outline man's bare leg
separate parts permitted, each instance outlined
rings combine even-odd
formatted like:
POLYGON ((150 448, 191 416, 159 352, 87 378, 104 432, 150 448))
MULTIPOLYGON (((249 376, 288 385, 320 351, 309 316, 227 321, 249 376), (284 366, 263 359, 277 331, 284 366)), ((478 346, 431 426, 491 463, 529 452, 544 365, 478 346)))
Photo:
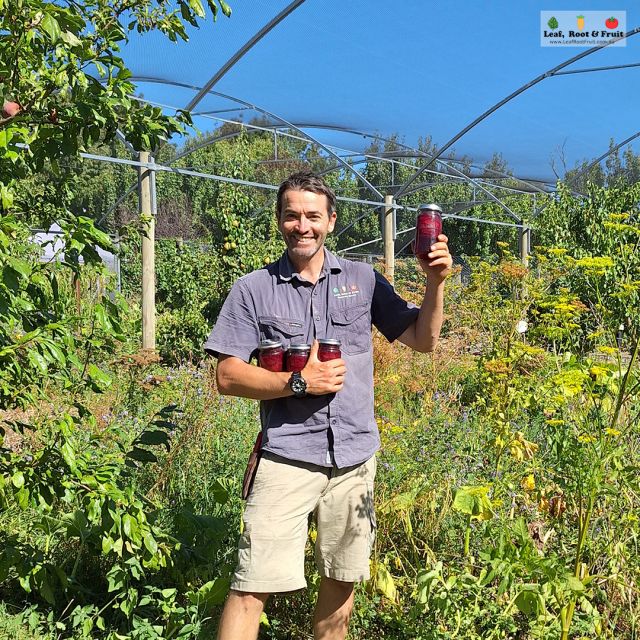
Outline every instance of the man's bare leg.
POLYGON ((340 581, 329 578, 322 577, 314 618, 314 640, 345 640, 354 601, 353 583, 340 581))
POLYGON ((264 593, 256 593, 242 592, 231 590, 225 604, 219 625, 217 640, 256 640, 258 635, 261 613, 270 594, 264 593))

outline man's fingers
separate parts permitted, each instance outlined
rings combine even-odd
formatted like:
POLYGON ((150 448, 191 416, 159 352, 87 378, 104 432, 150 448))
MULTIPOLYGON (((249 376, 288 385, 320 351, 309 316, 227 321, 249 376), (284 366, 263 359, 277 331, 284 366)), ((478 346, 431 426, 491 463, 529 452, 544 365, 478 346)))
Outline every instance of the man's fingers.
POLYGON ((319 348, 319 344, 318 340, 314 339, 310 347, 309 360, 316 361, 318 360, 317 356, 319 348))

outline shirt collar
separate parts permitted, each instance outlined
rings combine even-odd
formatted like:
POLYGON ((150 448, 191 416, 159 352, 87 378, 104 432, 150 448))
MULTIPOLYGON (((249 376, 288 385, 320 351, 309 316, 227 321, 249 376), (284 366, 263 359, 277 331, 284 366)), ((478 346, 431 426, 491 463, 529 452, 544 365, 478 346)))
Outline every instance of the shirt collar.
MULTIPOLYGON (((289 281, 294 277, 300 281, 306 282, 295 269, 288 255, 287 249, 285 250, 279 261, 279 278, 284 281, 289 281)), ((324 261, 321 275, 325 275, 329 273, 338 273, 342 271, 342 268, 336 256, 324 247, 323 246, 324 256, 324 261)))

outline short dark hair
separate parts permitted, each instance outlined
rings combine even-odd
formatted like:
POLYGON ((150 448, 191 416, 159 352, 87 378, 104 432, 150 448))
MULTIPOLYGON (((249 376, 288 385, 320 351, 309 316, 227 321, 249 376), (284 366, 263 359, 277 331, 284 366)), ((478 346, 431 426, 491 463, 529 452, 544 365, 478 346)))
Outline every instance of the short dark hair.
POLYGON ((334 192, 325 182, 321 176, 310 171, 300 171, 289 176, 280 186, 277 195, 276 215, 280 219, 284 195, 287 190, 308 191, 326 196, 329 208, 328 215, 336 211, 336 197, 334 192))

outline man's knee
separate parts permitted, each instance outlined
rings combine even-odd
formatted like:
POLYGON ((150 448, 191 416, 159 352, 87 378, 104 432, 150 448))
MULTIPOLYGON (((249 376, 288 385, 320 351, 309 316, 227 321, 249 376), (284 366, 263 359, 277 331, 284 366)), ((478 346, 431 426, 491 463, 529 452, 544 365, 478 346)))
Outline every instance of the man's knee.
POLYGON ((247 611, 250 611, 258 609, 262 610, 270 595, 269 593, 249 592, 238 591, 233 589, 231 589, 227 598, 227 602, 232 601, 234 605, 247 611))
POLYGON ((342 594, 348 596, 353 592, 354 586, 354 582, 350 581, 344 581, 338 580, 328 577, 323 576, 321 579, 324 586, 328 589, 332 591, 337 594, 342 594))

